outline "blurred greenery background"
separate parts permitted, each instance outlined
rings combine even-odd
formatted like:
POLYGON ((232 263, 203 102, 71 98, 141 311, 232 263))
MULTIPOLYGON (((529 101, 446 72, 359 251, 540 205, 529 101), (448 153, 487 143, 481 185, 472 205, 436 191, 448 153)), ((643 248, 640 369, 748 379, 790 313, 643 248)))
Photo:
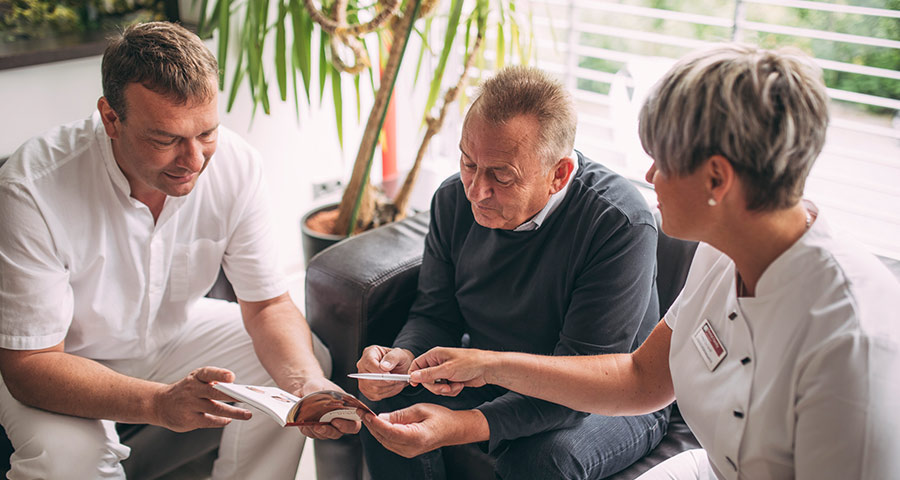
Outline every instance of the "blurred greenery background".
MULTIPOLYGON (((744 17, 749 21, 900 41, 900 19, 810 10, 782 6, 745 3, 744 17)), ((764 32, 746 31, 741 40, 768 48, 783 46, 796 46, 818 58, 899 71, 900 67, 900 50, 819 39, 805 38, 764 32)), ((658 32, 706 41, 727 41, 732 39, 732 28, 670 20, 617 15, 597 15, 588 22, 651 32, 658 32)), ((900 100, 900 81, 840 71, 824 70, 826 85, 832 88, 900 100)), ((734 16, 736 5, 735 0, 623 0, 615 3, 730 19, 734 16)), ((636 40, 583 33, 580 43, 594 47, 648 55, 676 58, 684 53, 683 47, 664 45, 636 40)), ((819 3, 840 4, 894 10, 900 10, 900 0, 838 0, 819 3)), ((614 74, 624 67, 623 63, 601 59, 582 57, 578 66, 614 74)), ((580 78, 579 88, 607 94, 610 84, 580 78)), ((867 110, 887 114, 891 109, 866 105, 867 110)))
MULTIPOLYGON (((0 0, 0 41, 6 43, 76 33, 110 30, 121 24, 166 19, 166 0, 0 0)), ((784 6, 745 4, 744 17, 750 21, 887 39, 900 39, 900 19, 809 10, 784 6)), ((819 58, 900 71, 900 49, 884 48, 842 42, 750 31, 745 33, 743 40, 769 48, 788 45, 796 46, 819 58)), ((670 20, 599 14, 588 21, 633 29, 659 32, 707 41, 731 40, 732 28, 670 20)), ((832 88, 900 100, 900 82, 889 79, 839 71, 825 70, 825 81, 832 88)), ((622 0, 615 3, 732 19, 736 6, 735 0, 622 0)), ((683 51, 679 47, 635 40, 582 33, 580 44, 644 55, 653 55, 677 58, 683 51)), ((900 0, 837 0, 821 3, 833 3, 896 10, 900 10, 900 0)), ((594 70, 615 73, 623 67, 622 63, 603 59, 582 57, 578 66, 594 70)), ((607 94, 610 84, 580 78, 579 88, 607 94)), ((887 113, 887 108, 867 106, 868 111, 887 113)))
POLYGON ((166 0, 0 0, 0 39, 4 43, 46 38, 55 36, 96 31, 107 31, 120 25, 155 20, 162 20, 166 18, 166 0))

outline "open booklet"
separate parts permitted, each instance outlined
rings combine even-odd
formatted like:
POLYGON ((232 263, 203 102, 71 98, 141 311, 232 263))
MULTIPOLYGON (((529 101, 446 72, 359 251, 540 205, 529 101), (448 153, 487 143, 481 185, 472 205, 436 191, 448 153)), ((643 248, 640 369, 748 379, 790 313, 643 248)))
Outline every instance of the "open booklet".
POLYGON ((367 406, 351 394, 332 390, 317 391, 300 398, 277 387, 248 385, 218 382, 213 384, 214 388, 237 400, 257 408, 272 417, 282 426, 309 426, 327 424, 333 419, 338 418, 360 421, 356 408, 372 412, 367 406))

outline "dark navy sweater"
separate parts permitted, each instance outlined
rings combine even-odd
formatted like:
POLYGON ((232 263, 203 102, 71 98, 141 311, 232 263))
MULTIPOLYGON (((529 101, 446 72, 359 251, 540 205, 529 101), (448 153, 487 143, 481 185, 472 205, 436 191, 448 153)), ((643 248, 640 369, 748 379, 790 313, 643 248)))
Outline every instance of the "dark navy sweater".
MULTIPOLYGON (((660 319, 655 284, 657 234, 654 219, 643 198, 627 180, 578 154, 578 169, 561 204, 537 230, 520 232, 484 228, 475 222, 458 173, 443 182, 432 199, 430 225, 419 277, 418 292, 408 320, 393 344, 418 355, 435 346, 459 346, 462 334, 469 333, 471 348, 553 355, 578 355, 631 352, 638 347, 660 319)), ((499 389, 499 396, 479 407, 489 423, 491 452, 504 441, 573 425, 586 415, 561 406, 499 389)))

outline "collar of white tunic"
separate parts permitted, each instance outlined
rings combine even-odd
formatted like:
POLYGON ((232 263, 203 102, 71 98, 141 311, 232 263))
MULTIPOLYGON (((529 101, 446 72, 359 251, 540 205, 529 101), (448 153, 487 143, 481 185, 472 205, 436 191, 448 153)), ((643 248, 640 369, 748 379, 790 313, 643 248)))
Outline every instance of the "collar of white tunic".
POLYGON ((518 232, 538 230, 546 218, 550 215, 558 208, 565 196, 569 188, 578 169, 578 161, 577 153, 573 151, 569 157, 573 159, 574 167, 565 186, 559 191, 552 195, 548 200, 544 207, 534 216, 529 220, 518 226, 514 231, 518 232))
MULTIPOLYGON (((806 269, 817 266, 818 262, 810 260, 809 255, 817 255, 823 247, 822 242, 831 242, 832 232, 824 217, 821 221, 818 220, 819 212, 817 207, 811 202, 807 200, 801 200, 803 206, 816 221, 809 226, 806 232, 767 266, 758 280, 755 293, 753 297, 736 296, 739 302, 753 302, 761 299, 765 302, 771 295, 780 296, 787 289, 791 288, 793 279, 804 274, 806 269)), ((734 290, 738 288, 736 282, 734 290)))

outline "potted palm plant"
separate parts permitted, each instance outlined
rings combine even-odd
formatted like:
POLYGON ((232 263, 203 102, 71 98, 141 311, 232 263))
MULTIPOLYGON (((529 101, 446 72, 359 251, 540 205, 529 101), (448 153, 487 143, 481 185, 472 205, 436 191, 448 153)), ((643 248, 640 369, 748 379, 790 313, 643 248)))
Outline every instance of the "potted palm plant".
MULTIPOLYGON (((249 85, 254 108, 260 107, 268 114, 270 105, 269 86, 272 81, 266 67, 273 65, 280 100, 286 101, 289 86, 293 88, 295 102, 302 96, 310 101, 314 72, 318 72, 319 95, 330 77, 337 122, 336 127, 342 143, 342 82, 353 80, 359 99, 360 77, 368 74, 374 97, 352 169, 352 174, 337 208, 315 221, 327 243, 366 229, 403 218, 425 153, 432 138, 441 128, 449 107, 462 95, 473 70, 485 68, 484 46, 489 27, 496 31, 495 66, 502 66, 508 55, 515 61, 528 61, 532 56, 533 37, 521 34, 531 25, 517 9, 516 0, 445 0, 379 0, 373 4, 350 0, 322 0, 318 6, 311 0, 264 0, 219 0, 209 11, 205 0, 201 0, 200 31, 208 33, 219 32, 220 89, 229 89, 227 109, 231 110, 239 87, 245 82, 249 85), (381 198, 370 184, 369 175, 390 99, 413 32, 423 39, 416 66, 415 83, 424 81, 429 84, 423 124, 425 128, 413 165, 394 198, 381 198), (366 40, 386 46, 383 64, 376 79, 366 40), (450 81, 444 82, 444 73, 453 52, 461 50, 463 59, 461 74, 450 81), (446 20, 441 49, 431 49, 427 41, 436 19, 446 20), (431 77, 426 80, 420 69, 425 54, 437 57, 437 67, 431 77), (274 57, 267 57, 266 51, 274 51, 274 57), (440 109, 434 109, 440 99, 440 109)), ((306 225, 303 236, 313 235, 306 225)), ((305 245, 323 244, 304 240, 305 245)))

